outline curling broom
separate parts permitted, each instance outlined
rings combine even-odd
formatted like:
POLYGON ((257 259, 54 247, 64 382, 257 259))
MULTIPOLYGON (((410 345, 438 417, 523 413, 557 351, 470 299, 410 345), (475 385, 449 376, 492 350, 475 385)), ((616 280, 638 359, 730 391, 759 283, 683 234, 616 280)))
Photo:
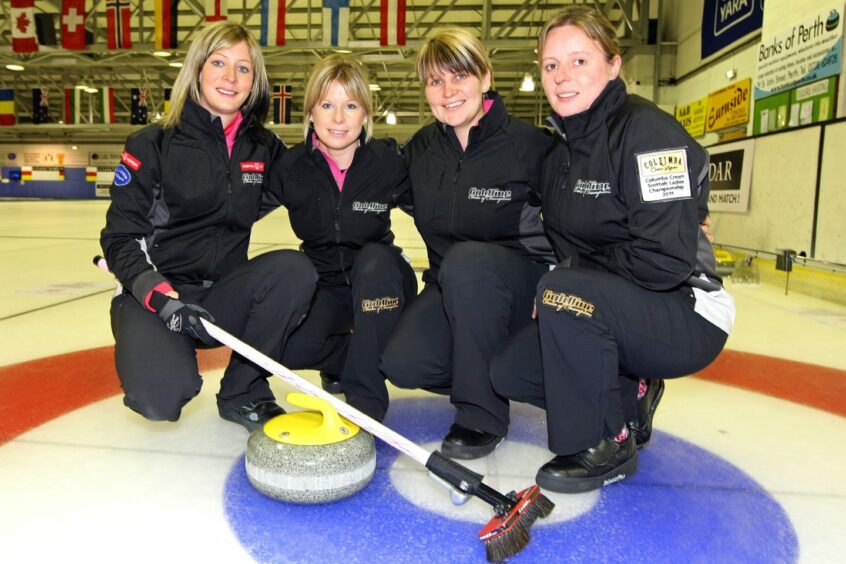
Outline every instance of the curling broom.
POLYGON ((555 505, 534 485, 519 492, 504 495, 483 483, 483 476, 478 474, 435 451, 431 453, 389 428, 323 390, 207 320, 201 319, 203 324, 211 336, 237 353, 280 378, 300 391, 327 401, 343 416, 427 468, 435 480, 450 489, 453 503, 460 504, 466 501, 470 495, 475 496, 493 507, 495 515, 479 533, 479 539, 485 543, 487 558, 489 562, 500 562, 520 552, 530 541, 529 529, 536 519, 548 516, 555 505))

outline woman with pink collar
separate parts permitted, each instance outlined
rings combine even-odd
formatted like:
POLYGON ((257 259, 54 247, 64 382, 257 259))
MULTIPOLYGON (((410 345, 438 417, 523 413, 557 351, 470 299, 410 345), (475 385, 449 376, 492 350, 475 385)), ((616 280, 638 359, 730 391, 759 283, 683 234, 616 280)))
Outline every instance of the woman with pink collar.
POLYGON ((365 69, 355 59, 334 54, 320 61, 312 70, 304 93, 304 142, 286 152, 280 169, 281 201, 288 210, 292 228, 302 242, 301 247, 319 272, 318 288, 308 314, 282 354, 282 363, 292 368, 320 369, 325 389, 344 392, 347 402, 375 419, 383 419, 388 407, 388 393, 378 366, 379 355, 407 301, 416 296, 416 276, 394 241, 389 214, 408 190, 406 166, 394 141, 372 139, 372 105, 365 69))

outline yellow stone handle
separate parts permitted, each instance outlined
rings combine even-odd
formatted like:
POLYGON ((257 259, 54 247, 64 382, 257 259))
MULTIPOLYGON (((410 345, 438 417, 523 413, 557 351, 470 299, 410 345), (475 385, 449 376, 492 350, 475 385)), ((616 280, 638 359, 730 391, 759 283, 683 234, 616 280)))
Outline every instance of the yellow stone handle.
POLYGON ((297 392, 291 392, 286 397, 288 403, 300 407, 307 409, 321 412, 323 417, 323 421, 320 427, 327 431, 335 433, 346 425, 332 405, 328 402, 320 398, 297 392))

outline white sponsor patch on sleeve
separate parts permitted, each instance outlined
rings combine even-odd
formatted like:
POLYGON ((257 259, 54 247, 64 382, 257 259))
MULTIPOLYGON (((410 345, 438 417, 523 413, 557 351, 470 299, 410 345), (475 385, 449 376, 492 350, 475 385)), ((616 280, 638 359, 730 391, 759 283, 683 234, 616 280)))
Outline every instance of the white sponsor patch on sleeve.
POLYGON ((691 198, 691 189, 686 148, 678 148, 640 154, 636 155, 640 182, 641 198, 643 202, 659 202, 691 198))

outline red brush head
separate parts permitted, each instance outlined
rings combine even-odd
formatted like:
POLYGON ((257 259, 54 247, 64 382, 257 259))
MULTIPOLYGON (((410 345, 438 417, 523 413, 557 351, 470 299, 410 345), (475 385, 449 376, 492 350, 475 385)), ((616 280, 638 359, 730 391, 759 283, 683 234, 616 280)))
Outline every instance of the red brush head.
POLYGON ((530 540, 529 529, 536 519, 548 516, 554 507, 553 503, 545 496, 541 492, 536 484, 516 494, 511 493, 507 496, 515 501, 509 510, 494 517, 479 533, 479 539, 485 543, 487 558, 489 562, 501 562, 513 556, 522 550, 530 540))
POLYGON ((479 539, 484 542, 489 542, 504 534, 508 533, 516 524, 520 522, 521 517, 532 504, 537 500, 540 495, 540 488, 536 485, 523 490, 516 494, 516 501, 512 509, 506 513, 496 516, 488 522, 486 526, 479 532, 479 539))

